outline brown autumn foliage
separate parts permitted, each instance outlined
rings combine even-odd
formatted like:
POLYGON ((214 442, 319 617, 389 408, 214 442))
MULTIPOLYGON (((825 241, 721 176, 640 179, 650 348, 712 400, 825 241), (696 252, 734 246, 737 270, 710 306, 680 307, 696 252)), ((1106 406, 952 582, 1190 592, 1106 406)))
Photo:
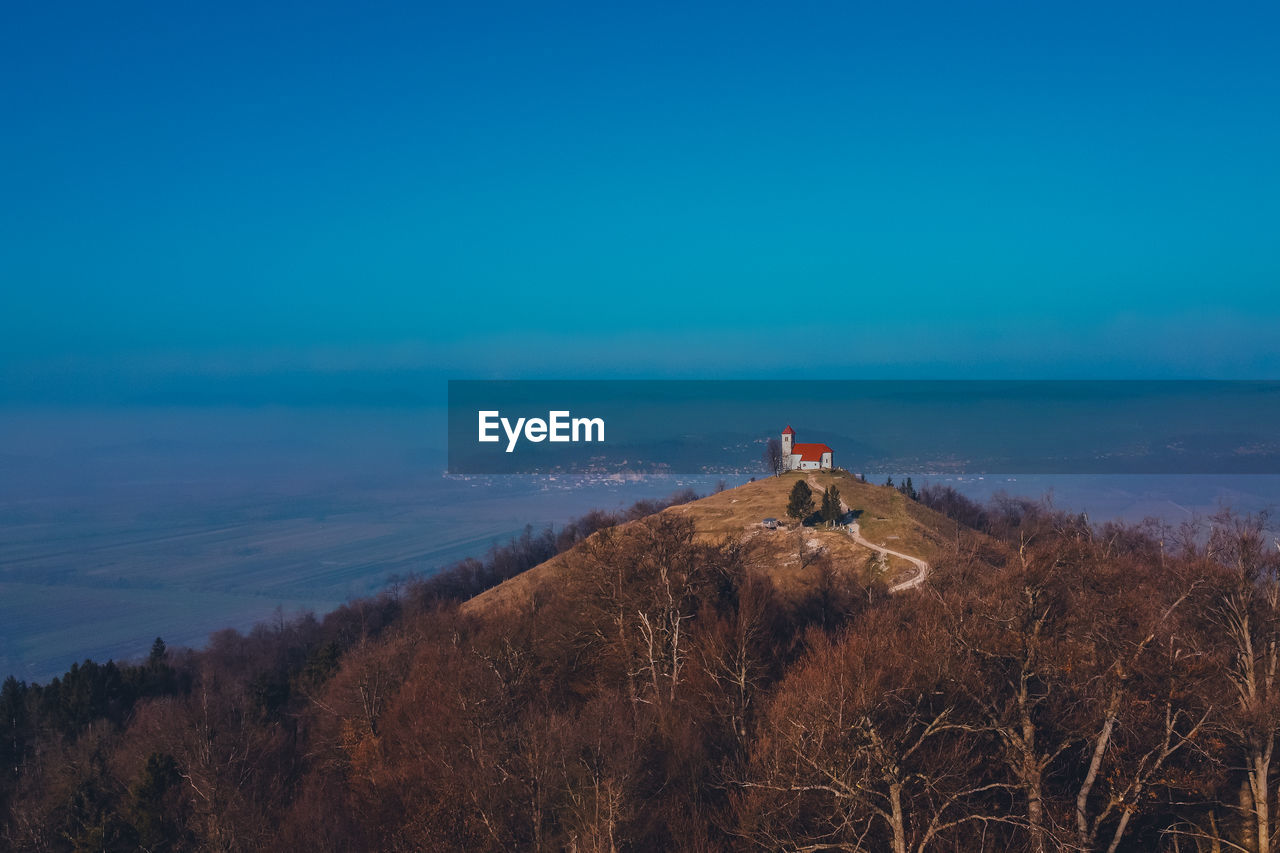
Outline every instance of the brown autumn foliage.
POLYGON ((137 667, 84 665, 49 686, 6 682, 0 696, 0 848, 27 851, 469 850, 1268 851, 1276 844, 1280 764, 1274 755, 1280 716, 1280 562, 1262 519, 1224 515, 1184 528, 1102 526, 1028 502, 1003 500, 980 508, 958 496, 924 489, 922 496, 958 520, 952 547, 921 588, 891 596, 857 568, 826 564, 808 600, 786 600, 736 542, 700 542, 688 518, 662 512, 626 524, 591 522, 559 543, 530 535, 486 564, 464 564, 453 579, 406 585, 320 619, 277 620, 246 635, 223 631, 200 652, 158 651, 137 667), (463 616, 449 590, 481 587, 566 546, 567 579, 519 611, 463 616), (981 527, 988 536, 960 535, 959 521, 981 527))

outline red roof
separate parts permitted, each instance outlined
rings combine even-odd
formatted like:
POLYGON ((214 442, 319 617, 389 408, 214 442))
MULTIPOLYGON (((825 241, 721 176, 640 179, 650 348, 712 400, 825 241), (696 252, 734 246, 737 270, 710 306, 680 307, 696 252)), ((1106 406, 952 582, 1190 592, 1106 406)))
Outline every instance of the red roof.
POLYGON ((794 436, 795 432, 789 424, 783 431, 782 435, 790 434, 794 436))
POLYGON ((832 453, 831 448, 825 444, 821 443, 797 443, 793 445, 792 453, 800 456, 802 461, 806 461, 821 462, 822 454, 827 453, 832 453))

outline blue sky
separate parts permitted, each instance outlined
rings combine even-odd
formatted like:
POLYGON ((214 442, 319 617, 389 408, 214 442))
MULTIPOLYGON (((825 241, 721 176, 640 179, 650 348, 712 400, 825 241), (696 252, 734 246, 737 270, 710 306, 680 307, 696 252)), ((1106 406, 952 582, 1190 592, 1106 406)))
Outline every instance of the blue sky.
POLYGON ((88 397, 116 392, 340 375, 377 383, 379 377, 699 376, 1280 378, 1280 7, 1273 3, 566 4, 85 3, 9 5, 0 28, 0 244, 0 390, 12 396, 88 397))

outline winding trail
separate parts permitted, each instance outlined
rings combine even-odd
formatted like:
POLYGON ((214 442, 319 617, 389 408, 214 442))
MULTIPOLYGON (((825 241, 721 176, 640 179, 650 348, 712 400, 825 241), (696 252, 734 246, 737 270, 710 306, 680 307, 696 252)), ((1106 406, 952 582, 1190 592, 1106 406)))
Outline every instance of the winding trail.
POLYGON ((889 592, 894 593, 918 587, 926 580, 930 569, 926 561, 873 543, 861 536, 858 522, 854 521, 849 524, 846 529, 856 543, 885 555, 891 555, 906 560, 916 566, 918 571, 915 576, 890 587, 889 592))
MULTIPOLYGON (((888 592, 894 593, 916 588, 923 584, 929 573, 929 564, 922 559, 890 549, 867 540, 861 535, 859 522, 853 521, 844 527, 855 543, 884 555, 891 555, 908 561, 918 569, 913 577, 890 586, 888 592)), ((811 474, 806 479, 813 490, 825 494, 825 487, 821 486, 811 474)), ((852 510, 841 497, 841 512, 848 513, 852 510)))

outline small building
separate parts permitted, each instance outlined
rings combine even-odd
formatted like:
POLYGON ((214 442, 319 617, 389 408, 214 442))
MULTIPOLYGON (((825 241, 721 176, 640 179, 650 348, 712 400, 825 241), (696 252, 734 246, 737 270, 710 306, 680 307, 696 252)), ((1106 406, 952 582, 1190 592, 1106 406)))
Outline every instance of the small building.
POLYGON ((795 432, 789 424, 781 434, 782 452, 787 470, 828 470, 833 468, 833 451, 828 445, 821 443, 795 443, 795 432))

